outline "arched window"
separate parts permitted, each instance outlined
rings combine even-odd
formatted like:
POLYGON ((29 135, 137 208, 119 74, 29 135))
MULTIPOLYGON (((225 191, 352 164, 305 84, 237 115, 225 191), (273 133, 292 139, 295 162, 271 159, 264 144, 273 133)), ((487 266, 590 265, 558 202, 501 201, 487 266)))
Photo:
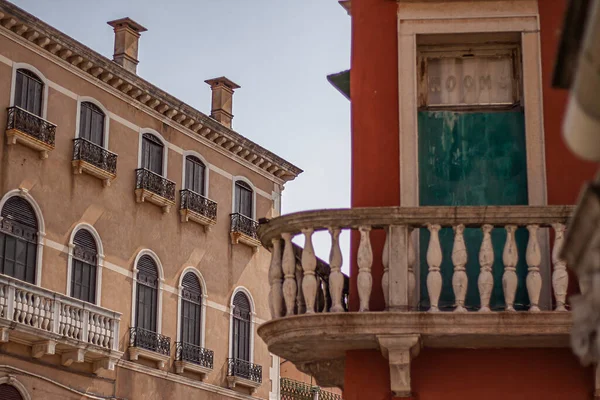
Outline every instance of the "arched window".
POLYGON ((29 70, 25 69, 18 69, 16 73, 14 105, 26 110, 42 118, 42 111, 44 82, 35 74, 29 70))
POLYGON ((87 140, 99 146, 104 147, 105 113, 96 105, 90 102, 82 102, 80 108, 79 137, 87 140))
POLYGON ((17 388, 11 385, 4 383, 5 384, 0 384, 0 399, 7 400, 23 400, 23 398, 17 388))
POLYGON ((149 133, 144 133, 142 136, 142 150, 141 167, 149 170, 159 175, 163 176, 163 152, 164 146, 161 140, 157 137, 149 133))
POLYGON ((198 277, 192 272, 187 272, 183 278, 182 283, 181 323, 181 330, 180 335, 181 341, 185 344, 191 344, 197 346, 202 346, 202 288, 198 277))
POLYGON ((96 241, 92 234, 85 229, 78 230, 73 239, 73 243, 71 271, 71 282, 70 295, 75 298, 92 303, 96 304, 96 291, 98 276, 98 249, 96 241))
POLYGON ((250 301, 245 293, 238 291, 235 295, 233 301, 233 307, 232 314, 233 322, 232 327, 231 358, 244 361, 251 362, 251 308, 250 301))
POLYGON ((251 219, 253 218, 253 193, 252 189, 249 184, 243 181, 239 180, 235 182, 234 205, 234 213, 238 213, 243 215, 251 219))
POLYGON ((28 201, 21 197, 17 196, 13 196, 8 199, 3 206, 0 214, 2 218, 0 225, 0 273, 31 283, 35 283, 36 277, 37 252, 38 240, 38 221, 34 209, 28 201))
POLYGON ((203 196, 206 196, 205 189, 205 180, 206 166, 201 160, 194 156, 186 156, 185 185, 185 189, 188 189, 203 196))
POLYGON ((157 309, 159 282, 158 268, 153 258, 148 255, 142 255, 137 263, 137 267, 138 271, 137 276, 136 299, 136 308, 135 327, 144 329, 153 332, 157 332, 157 323, 158 309, 157 309))

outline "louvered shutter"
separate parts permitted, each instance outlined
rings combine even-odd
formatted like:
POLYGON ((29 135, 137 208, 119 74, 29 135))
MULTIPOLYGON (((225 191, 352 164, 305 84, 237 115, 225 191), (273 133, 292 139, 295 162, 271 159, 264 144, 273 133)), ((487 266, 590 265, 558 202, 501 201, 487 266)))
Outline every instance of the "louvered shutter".
POLYGON ((37 218, 32 207, 28 201, 18 196, 14 196, 7 200, 2 209, 1 215, 5 219, 10 220, 37 230, 38 226, 37 218))
POLYGON ((154 260, 149 255, 144 255, 138 260, 137 267, 138 271, 137 284, 137 290, 136 323, 136 327, 145 329, 156 332, 157 310, 157 301, 158 273, 157 266, 154 260))
POLYGON ((21 395, 17 389, 13 386, 8 384, 0 384, 0 399, 5 400, 21 400, 23 399, 21 395))
POLYGON ((31 205, 25 199, 15 196, 8 199, 4 205, 0 213, 2 220, 0 223, 0 273, 31 283, 35 283, 37 255, 38 222, 34 211, 31 205))
POLYGON ((232 352, 234 358, 250 362, 250 331, 251 327, 250 320, 250 315, 251 311, 249 299, 243 292, 237 292, 233 301, 233 331, 232 352))
POLYGON ((23 69, 18 69, 15 84, 15 94, 14 105, 26 110, 38 116, 42 117, 43 83, 40 78, 30 71, 23 69))
POLYGON ((142 167, 162 176, 163 170, 163 145, 161 141, 155 136, 151 134, 146 133, 143 134, 142 151, 142 167))
POLYGON ((73 253, 73 258, 71 276, 71 296, 94 304, 96 300, 97 264, 97 245, 95 240, 91 233, 85 229, 80 229, 75 235, 73 242, 74 246, 73 253))
POLYGON ((201 311, 202 289, 198 278, 193 272, 189 272, 184 275, 182 282, 182 307, 181 340, 185 343, 192 344, 198 346, 201 344, 201 311))
POLYGON ((104 133, 105 115, 101 109, 93 103, 87 102, 83 102, 81 105, 80 115, 79 136, 97 145, 102 147, 104 143, 104 133))

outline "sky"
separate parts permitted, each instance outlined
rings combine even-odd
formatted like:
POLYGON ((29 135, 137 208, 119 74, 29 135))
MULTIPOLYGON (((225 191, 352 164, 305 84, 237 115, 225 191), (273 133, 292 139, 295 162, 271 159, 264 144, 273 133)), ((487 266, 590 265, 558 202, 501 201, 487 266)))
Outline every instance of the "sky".
MULTIPOLYGON (((112 60, 115 33, 105 22, 128 16, 149 30, 140 37, 138 75, 174 96, 208 115, 210 111, 210 89, 204 80, 224 75, 242 87, 233 94, 233 129, 243 135, 304 170, 300 176, 286 185, 282 200, 282 213, 314 209, 350 207, 350 103, 326 80, 326 75, 348 69, 350 61, 350 18, 336 0, 102 0, 11 0, 14 4, 94 50, 112 60)), ((330 243, 329 234, 322 232, 315 235, 313 243, 318 257, 328 261, 330 243)), ((348 255, 349 234, 345 231, 341 237, 343 254, 348 255)), ((347 263, 342 270, 348 271, 347 263)))

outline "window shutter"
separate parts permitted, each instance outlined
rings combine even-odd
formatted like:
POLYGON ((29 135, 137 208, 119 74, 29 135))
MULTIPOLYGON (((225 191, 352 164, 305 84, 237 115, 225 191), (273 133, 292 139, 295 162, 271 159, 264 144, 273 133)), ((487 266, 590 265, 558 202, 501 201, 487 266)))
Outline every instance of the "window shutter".
POLYGON ((22 198, 17 196, 13 196, 7 200, 2 209, 1 216, 5 219, 16 222, 34 229, 37 230, 38 226, 37 218, 33 209, 29 202, 22 198))
POLYGON ((250 303, 246 295, 242 292, 238 292, 235 296, 233 301, 234 311, 234 315, 239 318, 245 320, 250 321, 250 314, 251 310, 250 303))
POLYGON ((73 241, 74 245, 79 246, 92 251, 97 252, 97 247, 96 242, 94 238, 90 232, 85 229, 80 229, 76 234, 73 241))
POLYGON ((1 384, 0 387, 0 399, 7 400, 22 400, 22 397, 18 390, 13 386, 8 384, 1 384))
POLYGON ((79 137, 83 138, 99 146, 103 147, 104 143, 104 133, 105 113, 97 106, 90 102, 83 102, 81 105, 80 116, 79 137))
POLYGON ((151 134, 147 133, 143 134, 142 151, 143 163, 142 167, 162 176, 163 170, 163 145, 161 141, 155 136, 151 134))
POLYGON ((24 109, 40 117, 42 113, 43 91, 43 83, 40 78, 30 71, 25 69, 19 69, 17 72, 15 92, 15 98, 14 105, 24 109))
POLYGON ((138 281, 143 284, 154 288, 158 287, 158 275, 157 266, 154 260, 148 255, 143 255, 138 261, 137 267, 139 272, 138 273, 138 281))

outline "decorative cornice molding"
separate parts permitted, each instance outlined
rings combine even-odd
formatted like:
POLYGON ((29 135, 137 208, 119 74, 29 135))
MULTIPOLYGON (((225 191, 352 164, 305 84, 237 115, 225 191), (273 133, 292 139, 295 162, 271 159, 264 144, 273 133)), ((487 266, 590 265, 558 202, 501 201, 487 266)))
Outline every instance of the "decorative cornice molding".
POLYGON ((68 67, 85 73, 93 79, 105 83, 118 90, 129 100, 149 108, 159 113, 173 125, 181 126, 181 129, 190 130, 200 137, 223 149, 230 157, 246 165, 263 170, 277 182, 284 182, 292 180, 304 171, 232 130, 227 128, 208 116, 179 100, 117 64, 5 0, 0 0, 0 26, 34 45, 40 50, 65 61, 68 67))

